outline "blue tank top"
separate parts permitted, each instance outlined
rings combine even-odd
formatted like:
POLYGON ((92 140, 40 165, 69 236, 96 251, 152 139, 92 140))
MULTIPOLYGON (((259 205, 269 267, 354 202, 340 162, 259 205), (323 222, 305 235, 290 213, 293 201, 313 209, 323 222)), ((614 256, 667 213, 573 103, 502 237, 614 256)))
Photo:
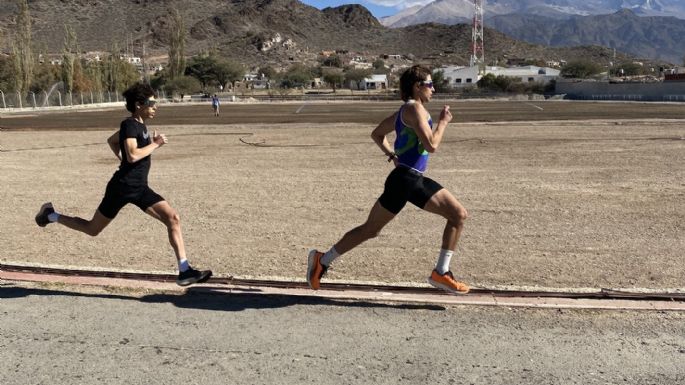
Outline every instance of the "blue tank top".
MULTIPOLYGON (((413 169, 422 173, 426 171, 429 154, 426 150, 413 129, 405 124, 402 119, 402 115, 405 105, 412 103, 411 101, 404 104, 398 112, 395 124, 396 139, 394 143, 394 150, 398 158, 399 164, 413 169)), ((428 120, 428 125, 433 129, 433 122, 429 113, 428 120)))

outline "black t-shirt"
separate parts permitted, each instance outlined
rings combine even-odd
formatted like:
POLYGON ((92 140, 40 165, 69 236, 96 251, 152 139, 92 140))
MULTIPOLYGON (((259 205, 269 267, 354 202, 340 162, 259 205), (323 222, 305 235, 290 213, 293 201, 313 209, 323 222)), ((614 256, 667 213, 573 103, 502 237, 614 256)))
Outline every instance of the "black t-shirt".
POLYGON ((129 118, 121 122, 119 134, 119 139, 121 155, 121 164, 118 170, 114 174, 112 179, 129 186, 134 187, 146 186, 148 182, 148 178, 151 162, 151 156, 148 156, 134 163, 129 163, 126 156, 125 143, 127 138, 136 138, 138 148, 144 147, 152 143, 152 139, 145 125, 133 119, 129 118))

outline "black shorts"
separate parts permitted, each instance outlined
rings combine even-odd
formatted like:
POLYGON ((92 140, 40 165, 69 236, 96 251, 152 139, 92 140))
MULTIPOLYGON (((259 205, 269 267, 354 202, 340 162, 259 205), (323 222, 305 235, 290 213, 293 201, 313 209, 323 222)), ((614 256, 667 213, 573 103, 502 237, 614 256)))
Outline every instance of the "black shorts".
POLYGON ((385 188, 383 193, 378 200, 383 208, 397 215, 409 201, 422 210, 430 198, 443 188, 439 183, 427 177, 418 172, 406 167, 398 166, 389 174, 385 182, 385 188))
POLYGON ((143 211, 155 204, 165 199, 147 186, 133 187, 111 180, 108 184, 106 190, 105 195, 100 204, 98 210, 101 214, 110 219, 114 219, 118 213, 126 204, 131 203, 137 206, 143 211))

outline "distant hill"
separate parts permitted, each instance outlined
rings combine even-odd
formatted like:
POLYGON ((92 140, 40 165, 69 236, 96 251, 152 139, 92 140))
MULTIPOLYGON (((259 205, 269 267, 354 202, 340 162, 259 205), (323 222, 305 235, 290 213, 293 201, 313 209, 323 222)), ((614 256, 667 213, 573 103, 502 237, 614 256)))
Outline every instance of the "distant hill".
MULTIPOLYGON (((167 50, 171 7, 177 7, 183 16, 187 32, 186 54, 191 55, 203 50, 214 49, 229 57, 250 66, 269 64, 282 68, 293 62, 313 62, 322 50, 344 50, 365 55, 395 54, 408 55, 430 64, 467 64, 470 56, 471 28, 467 25, 420 24, 397 29, 385 28, 363 6, 351 5, 319 10, 295 0, 32 0, 29 4, 33 25, 34 42, 37 48, 47 53, 57 53, 61 51, 65 34, 63 25, 70 24, 76 32, 81 51, 109 51, 115 42, 120 48, 132 41, 136 54, 140 55, 144 44, 148 56, 165 57, 167 50)), ((486 29, 486 58, 525 58, 541 60, 572 60, 576 58, 590 58, 602 64, 611 60, 612 50, 600 47, 549 48, 512 39, 494 30, 486 29)), ((0 25, 6 38, 14 30, 15 0, 0 0, 0 25)), ((9 38, 0 41, 8 50, 9 38)))
MULTIPOLYGON (((485 26, 493 28, 509 36, 532 43, 551 46, 600 45, 626 52, 638 57, 665 61, 675 64, 682 64, 685 53, 685 6, 685 0, 601 0, 587 1, 565 0, 518 0, 514 2, 506 0, 487 0, 485 4, 485 26)), ((402 17, 395 16, 381 19, 383 25, 395 28, 432 21, 447 24, 469 23, 473 16, 474 8, 470 0, 437 0, 402 17)))
POLYGON ((488 19, 488 25, 512 37, 533 43, 557 47, 595 44, 613 48, 640 57, 659 59, 676 64, 682 64, 685 51, 685 21, 674 17, 640 17, 629 10, 623 10, 611 15, 591 16, 575 16, 567 20, 557 20, 540 16, 522 15, 512 15, 498 16, 488 19))
MULTIPOLYGON (((685 1, 681 0, 591 0, 587 1, 569 0, 485 0, 485 18, 496 16, 513 14, 542 16, 560 19, 565 19, 574 16, 586 16, 612 14, 623 9, 628 9, 641 16, 667 16, 685 19, 685 1)), ((394 28, 429 22, 439 22, 447 24, 456 24, 472 18, 475 9, 471 0, 435 0, 418 10, 402 16, 397 15, 381 19, 381 24, 394 28)))

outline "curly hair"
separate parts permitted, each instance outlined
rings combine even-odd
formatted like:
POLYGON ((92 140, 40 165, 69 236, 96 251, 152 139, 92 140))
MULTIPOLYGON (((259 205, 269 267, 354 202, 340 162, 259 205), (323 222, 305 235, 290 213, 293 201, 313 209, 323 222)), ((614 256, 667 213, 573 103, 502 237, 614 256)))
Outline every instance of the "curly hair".
POLYGON ((126 100, 126 109, 131 113, 135 112, 136 108, 136 103, 144 103, 146 99, 156 95, 156 94, 152 87, 148 84, 138 82, 133 85, 123 92, 123 96, 126 100))
POLYGON ((414 65, 408 69, 401 75, 400 80, 400 92, 402 100, 406 102, 412 97, 412 90, 415 83, 418 82, 425 81, 427 77, 431 75, 431 70, 424 66, 418 65, 414 65))

